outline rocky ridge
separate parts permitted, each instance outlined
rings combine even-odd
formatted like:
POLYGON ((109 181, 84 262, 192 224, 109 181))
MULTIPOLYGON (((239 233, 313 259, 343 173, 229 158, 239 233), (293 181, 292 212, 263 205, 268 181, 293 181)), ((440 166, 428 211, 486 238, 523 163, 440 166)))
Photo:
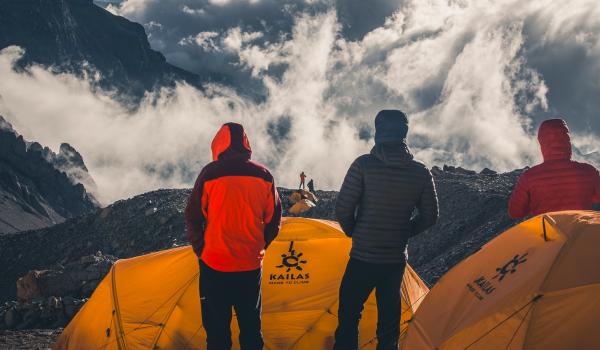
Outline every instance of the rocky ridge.
POLYGON ((198 84, 198 76, 169 64, 161 53, 151 49, 143 26, 111 13, 96 5, 90 0, 20 0, 0 2, 0 50, 10 46, 17 46, 25 50, 23 56, 16 65, 22 69, 31 64, 38 64, 48 67, 57 72, 67 72, 83 77, 89 77, 92 84, 107 90, 116 89, 119 93, 114 96, 121 98, 132 97, 134 101, 141 98, 145 92, 161 86, 173 85, 175 81, 185 81, 191 84, 198 84))
MULTIPOLYGON (((88 215, 72 219, 64 223, 45 229, 3 236, 0 240, 0 250, 7 253, 0 257, 0 264, 6 267, 0 273, 0 299, 4 301, 16 299, 16 280, 32 270, 43 270, 58 264, 65 266, 86 256, 95 255, 98 251, 121 259, 163 249, 186 244, 183 211, 190 190, 158 190, 121 201, 88 215)), ((506 213, 507 198, 519 175, 519 171, 503 174, 490 172, 485 175, 449 167, 445 169, 433 168, 439 196, 441 216, 435 227, 411 240, 408 251, 410 262, 426 281, 433 284, 445 271, 493 237, 514 223, 506 213)), ((337 193, 333 191, 317 191, 319 202, 317 206, 301 216, 334 219, 334 207, 337 193)), ((285 209, 290 208, 289 196, 292 190, 280 189, 285 209)))
POLYGON ((82 182, 93 188, 94 184, 78 152, 67 144, 61 145, 58 155, 36 142, 29 142, 16 132, 9 123, 0 116, 0 235, 9 233, 46 227, 62 222, 66 219, 86 214, 96 209, 99 205, 92 195, 88 193, 82 182))

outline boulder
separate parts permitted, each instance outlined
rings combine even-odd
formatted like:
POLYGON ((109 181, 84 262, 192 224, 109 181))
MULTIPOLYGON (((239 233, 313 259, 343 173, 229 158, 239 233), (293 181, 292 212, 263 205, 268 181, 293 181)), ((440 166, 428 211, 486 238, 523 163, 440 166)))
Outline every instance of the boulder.
POLYGON ((480 173, 481 175, 485 175, 490 176, 497 175, 497 172, 488 168, 484 168, 480 173))
POLYGON ((307 211, 316 206, 316 204, 311 201, 307 199, 303 199, 295 204, 289 209, 289 213, 294 215, 298 215, 303 213, 307 211))
POLYGON ((57 265, 51 269, 43 270, 33 270, 17 280, 17 297, 20 302, 30 302, 39 298, 47 298, 53 296, 89 297, 102 278, 107 274, 116 259, 115 257, 104 255, 99 251, 94 255, 83 256, 77 261, 70 263, 65 266, 57 265))

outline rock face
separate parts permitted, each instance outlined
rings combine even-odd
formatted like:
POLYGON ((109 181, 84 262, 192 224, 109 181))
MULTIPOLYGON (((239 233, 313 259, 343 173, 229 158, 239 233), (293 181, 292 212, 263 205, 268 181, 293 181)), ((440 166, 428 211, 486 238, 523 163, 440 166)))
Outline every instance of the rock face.
POLYGON ((458 168, 443 171, 434 177, 440 205, 440 218, 434 227, 410 240, 408 250, 409 261, 424 280, 431 284, 435 283, 446 271, 476 251, 486 243, 518 222, 508 216, 507 210, 509 197, 522 171, 519 170, 503 174, 477 174, 458 168))
POLYGON ((56 71, 74 73, 81 76, 88 71, 93 78, 98 72, 97 81, 102 88, 115 88, 120 92, 139 98, 147 91, 158 85, 168 85, 180 79, 193 84, 197 83, 197 77, 193 74, 168 64, 162 54, 151 49, 144 29, 141 25, 115 15, 93 4, 92 0, 20 0, 0 2, 0 49, 15 45, 24 49, 25 53, 19 64, 22 68, 34 62, 51 68, 56 71))
POLYGON ((26 303, 32 302, 37 299, 47 298, 53 296, 67 296, 75 298, 86 298, 90 296, 100 282, 109 271, 116 260, 116 257, 104 255, 100 252, 98 252, 94 255, 85 256, 76 261, 71 262, 64 266, 59 264, 49 269, 43 270, 33 270, 17 280, 17 297, 19 301, 26 303))
POLYGON ((73 182, 82 184, 88 192, 95 193, 97 190, 97 185, 90 175, 82 157, 77 150, 67 143, 62 143, 60 146, 58 155, 51 152, 46 152, 47 159, 53 164, 56 169, 65 173, 73 182))
POLYGON ((66 325, 88 299, 100 282, 110 270, 117 258, 105 255, 99 252, 93 255, 85 256, 64 266, 59 264, 45 270, 33 270, 17 280, 17 293, 18 301, 7 302, 0 306, 0 329, 54 328, 66 325))
POLYGON ((22 303, 14 301, 5 303, 0 308, 0 329, 16 329, 55 328, 65 326, 85 303, 88 299, 77 299, 70 297, 50 297, 45 299, 36 299, 28 303, 22 303))
POLYGON ((22 331, 8 330, 0 331, 0 349, 9 349, 13 350, 20 349, 28 350, 35 349, 50 349, 53 345, 56 339, 62 331, 62 329, 36 329, 32 330, 22 331))
POLYGON ((61 147, 60 154, 55 154, 47 148, 43 148, 40 144, 26 142, 0 115, 0 235, 2 234, 45 227, 59 223, 66 219, 86 214, 96 209, 98 204, 81 183, 85 180, 89 183, 94 184, 79 154, 69 146, 61 147), (71 178, 64 172, 68 167, 73 174, 71 178), (75 161, 76 155, 82 161, 78 164, 68 163, 75 161))
POLYGON ((16 298, 16 280, 32 270, 46 270, 58 264, 65 266, 72 262, 77 261, 83 256, 94 255, 98 251, 120 258, 125 258, 174 246, 186 244, 183 213, 189 190, 160 190, 141 195, 128 200, 119 201, 110 206, 85 216, 78 217, 45 229, 14 234, 5 235, 0 238, 0 267, 0 302, 16 298))

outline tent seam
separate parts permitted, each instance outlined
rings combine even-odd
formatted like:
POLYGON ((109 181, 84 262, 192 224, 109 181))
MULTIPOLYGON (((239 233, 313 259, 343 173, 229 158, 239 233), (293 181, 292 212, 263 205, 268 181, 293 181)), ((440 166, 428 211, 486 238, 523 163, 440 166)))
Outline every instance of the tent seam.
MULTIPOLYGON (((335 316, 330 310, 335 304, 339 302, 339 298, 338 300, 336 300, 328 307, 324 311, 309 327, 306 328, 309 329, 309 330, 319 322, 326 314, 330 314, 335 316)), ((291 345, 290 349, 292 349, 297 346, 300 341, 308 332, 309 331, 305 332, 291 345)))
POLYGON ((115 308, 115 312, 116 320, 115 325, 117 332, 117 343, 120 349, 123 347, 123 350, 127 350, 127 346, 124 332, 123 331, 123 327, 119 304, 118 301, 116 283, 116 268, 117 264, 115 264, 112 269, 111 278, 112 286, 112 290, 113 304, 115 308))
MULTIPOLYGON (((576 240, 580 238, 581 234, 578 234, 569 241, 568 237, 556 223, 556 222, 552 216, 546 214, 545 216, 551 217, 552 221, 548 220, 551 226, 562 235, 565 241, 558 252, 552 264, 548 270, 542 282, 538 291, 543 295, 543 290, 546 284, 551 273, 561 259, 563 255, 565 249, 567 245, 571 246, 576 240)), ((532 309, 530 321, 528 325, 523 339, 523 344, 527 344, 528 336, 529 338, 530 325, 534 318, 535 309, 532 309)), ((544 218, 541 219, 544 220, 544 218)))
POLYGON ((194 275, 194 277, 187 282, 187 287, 183 288, 180 294, 167 314, 163 320, 160 324, 161 325, 159 331, 156 336, 151 345, 150 349, 154 349, 159 339, 163 332, 165 327, 178 303, 188 289, 190 285, 194 282, 196 278, 200 274, 198 271, 198 273, 194 275))

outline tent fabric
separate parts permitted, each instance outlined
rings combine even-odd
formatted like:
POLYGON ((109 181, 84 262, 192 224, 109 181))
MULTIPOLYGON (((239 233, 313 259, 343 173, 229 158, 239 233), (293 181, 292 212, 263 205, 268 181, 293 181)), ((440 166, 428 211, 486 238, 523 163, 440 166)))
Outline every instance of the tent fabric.
MULTIPOLYGON (((187 246, 157 252, 133 258, 118 261, 97 288, 89 300, 62 333, 54 347, 60 349, 205 349, 205 333, 202 327, 198 289, 198 261, 191 248, 187 246)), ((267 251, 263 265, 263 333, 265 340, 265 349, 288 349, 306 350, 332 349, 334 331, 337 325, 338 290, 349 255, 351 240, 344 235, 337 223, 303 218, 285 218, 279 235, 267 251)), ((402 332, 406 331, 406 324, 429 289, 408 265, 402 286, 402 332)), ((360 343, 362 349, 375 349, 376 305, 373 294, 366 304, 360 327, 360 343)), ((240 349, 236 339, 239 333, 235 316, 232 325, 234 349, 240 349)))
POLYGON ((316 206, 316 204, 307 199, 303 199, 301 200, 295 204, 288 210, 290 214, 298 215, 303 213, 316 206))
POLYGON ((318 199, 315 194, 307 190, 303 190, 301 189, 294 192, 288 197, 291 202, 293 203, 297 203, 305 199, 309 200, 310 202, 317 203, 318 199))
POLYGON ((600 349, 600 333, 598 329, 600 314, 600 213, 591 211, 565 211, 541 215, 516 225, 493 240, 445 274, 432 289, 420 306, 407 330, 403 348, 412 350, 431 349, 532 349, 600 349))

